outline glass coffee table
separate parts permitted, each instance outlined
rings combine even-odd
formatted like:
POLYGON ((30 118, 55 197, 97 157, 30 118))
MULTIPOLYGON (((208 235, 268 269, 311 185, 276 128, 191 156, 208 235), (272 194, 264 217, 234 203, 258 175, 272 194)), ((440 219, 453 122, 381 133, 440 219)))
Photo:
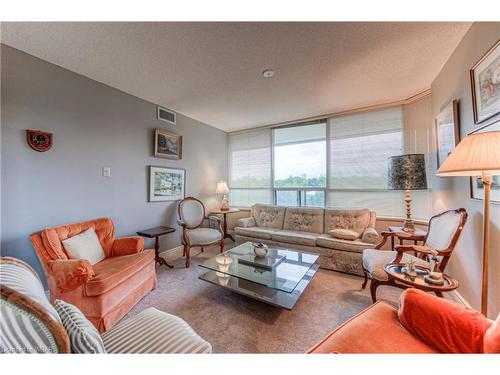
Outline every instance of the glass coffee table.
POLYGON ((235 292, 275 306, 291 310, 310 282, 320 266, 315 263, 320 255, 313 253, 274 247, 269 247, 268 257, 284 256, 283 261, 271 269, 240 263, 239 258, 254 254, 252 243, 246 242, 223 253, 205 261, 200 266, 209 270, 198 278, 200 279, 231 290, 235 292))

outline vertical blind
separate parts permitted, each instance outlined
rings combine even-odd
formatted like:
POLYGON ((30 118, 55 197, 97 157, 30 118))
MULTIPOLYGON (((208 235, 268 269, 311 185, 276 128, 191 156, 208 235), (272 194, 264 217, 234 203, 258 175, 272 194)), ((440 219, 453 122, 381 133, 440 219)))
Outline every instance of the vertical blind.
POLYGON ((271 129, 263 129, 248 132, 229 135, 229 176, 230 200, 232 205, 239 206, 250 206, 256 203, 272 203, 271 158, 271 129))

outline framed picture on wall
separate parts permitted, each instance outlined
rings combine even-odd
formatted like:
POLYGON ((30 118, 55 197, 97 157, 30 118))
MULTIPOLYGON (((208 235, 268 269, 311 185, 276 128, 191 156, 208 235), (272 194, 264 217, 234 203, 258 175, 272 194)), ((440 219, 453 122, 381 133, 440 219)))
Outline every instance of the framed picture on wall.
POLYGON ((439 168, 441 165, 451 153, 459 142, 460 138, 459 128, 458 105, 458 100, 454 100, 447 105, 446 105, 436 118, 435 120, 436 132, 437 154, 437 167, 439 168))
MULTIPOLYGON (((484 200, 484 187, 481 176, 470 177, 470 195, 472 199, 484 200)), ((491 186, 490 197, 491 202, 496 204, 500 204, 500 176, 496 175, 498 176, 493 176, 493 181, 491 186)), ((485 126, 471 133, 494 131, 500 131, 500 118, 492 123, 485 126)))
POLYGON ((500 40, 485 53, 485 55, 470 69, 471 84, 474 118, 474 123, 480 123, 500 113, 500 40))
POLYGON ((150 181, 149 202, 167 201, 174 201, 183 199, 185 196, 185 169, 164 167, 150 166, 150 181))
POLYGON ((155 129, 154 146, 154 153, 156 157, 160 157, 170 159, 178 160, 182 159, 182 136, 178 134, 168 131, 161 129, 155 129))

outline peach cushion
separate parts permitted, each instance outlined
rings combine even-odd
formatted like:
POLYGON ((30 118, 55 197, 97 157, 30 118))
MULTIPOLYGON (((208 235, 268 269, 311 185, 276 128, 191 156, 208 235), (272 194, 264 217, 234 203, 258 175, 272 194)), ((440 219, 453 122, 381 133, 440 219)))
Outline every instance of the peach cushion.
POLYGON ((485 332, 493 324, 477 311, 460 306, 452 302, 415 289, 407 289, 401 294, 398 316, 401 323, 405 328, 423 341, 444 353, 483 353, 483 340, 485 332))
POLYGON ((103 294, 124 282, 133 275, 149 264, 154 258, 154 251, 150 250, 146 250, 139 253, 115 257, 107 258, 93 265, 94 277, 85 284, 86 296, 95 296, 103 294))
POLYGON ((384 302, 378 302, 370 306, 335 330, 328 336, 315 346, 308 351, 308 353, 422 353, 435 353, 436 350, 424 343, 404 329, 399 322, 396 310, 384 302))
POLYGON ((500 313, 492 326, 486 331, 484 338, 484 352, 492 354, 500 354, 500 313))

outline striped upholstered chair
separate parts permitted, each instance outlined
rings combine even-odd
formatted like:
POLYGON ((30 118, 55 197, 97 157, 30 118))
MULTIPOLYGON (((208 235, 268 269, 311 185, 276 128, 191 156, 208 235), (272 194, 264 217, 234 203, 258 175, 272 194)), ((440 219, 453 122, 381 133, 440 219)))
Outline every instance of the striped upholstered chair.
MULTIPOLYGON (((1 291, 0 310, 0 353, 66 353, 75 352, 73 345, 58 313, 47 297, 37 273, 26 263, 15 258, 3 257, 0 261, 0 287, 1 291)), ((110 353, 210 353, 212 349, 211 345, 200 337, 184 320, 153 308, 148 308, 140 313, 116 325, 101 336, 105 352, 110 353)), ((87 321, 88 326, 92 324, 87 321)))

